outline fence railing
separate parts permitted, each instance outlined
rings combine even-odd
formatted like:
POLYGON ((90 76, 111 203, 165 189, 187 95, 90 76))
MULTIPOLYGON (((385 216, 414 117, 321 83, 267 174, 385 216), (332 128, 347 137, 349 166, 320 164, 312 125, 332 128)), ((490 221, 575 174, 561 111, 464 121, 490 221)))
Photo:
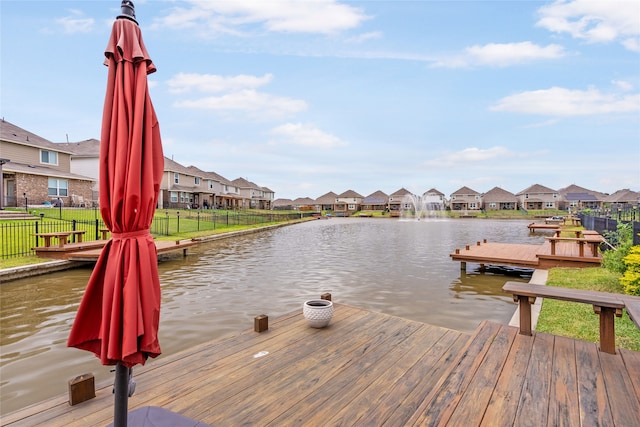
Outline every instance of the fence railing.
POLYGON ((581 219, 582 225, 587 229, 596 231, 602 235, 604 231, 617 231, 618 223, 631 223, 632 227, 633 245, 640 245, 640 222, 635 220, 635 209, 633 212, 626 215, 621 215, 617 218, 629 218, 628 220, 622 219, 618 219, 610 215, 596 216, 592 213, 586 214, 585 212, 578 215, 581 219))
MULTIPOLYGON (((102 235, 101 230, 106 228, 98 210, 93 208, 73 210, 71 213, 55 208, 29 212, 35 215, 33 220, 7 221, 0 222, 0 259, 34 255, 36 247, 42 244, 36 235, 40 233, 61 232, 85 230, 84 241, 91 241, 100 240, 102 235), (74 216, 70 220, 69 215, 74 216)), ((154 217, 151 228, 151 234, 157 237, 211 231, 240 226, 266 225, 270 223, 286 222, 299 219, 310 214, 302 213, 272 213, 245 211, 190 211, 157 211, 154 217)))

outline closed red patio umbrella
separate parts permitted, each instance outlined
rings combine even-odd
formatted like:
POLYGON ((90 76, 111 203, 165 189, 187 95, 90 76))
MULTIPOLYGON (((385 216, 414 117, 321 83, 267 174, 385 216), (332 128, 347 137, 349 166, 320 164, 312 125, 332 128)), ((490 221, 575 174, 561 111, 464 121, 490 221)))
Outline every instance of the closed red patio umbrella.
POLYGON ((157 251, 150 229, 158 198, 164 163, 159 124, 149 95, 147 75, 156 71, 144 45, 131 1, 123 0, 122 13, 114 23, 105 53, 108 76, 101 131, 99 200, 101 215, 112 236, 103 249, 90 278, 68 338, 68 346, 90 351, 100 358, 103 365, 116 365, 116 402, 114 425, 126 425, 129 368, 161 353, 158 336, 161 293, 157 265, 157 251))

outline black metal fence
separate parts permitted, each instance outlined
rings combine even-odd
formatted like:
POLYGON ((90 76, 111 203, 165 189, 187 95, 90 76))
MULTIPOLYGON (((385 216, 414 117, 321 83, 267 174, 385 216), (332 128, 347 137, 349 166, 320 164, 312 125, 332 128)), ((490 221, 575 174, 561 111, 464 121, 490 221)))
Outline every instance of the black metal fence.
POLYGON ((600 235, 605 231, 616 231, 617 229, 618 223, 632 223, 633 245, 640 245, 640 222, 635 219, 635 210, 631 211, 634 212, 627 215, 614 216, 610 215, 597 216, 590 214, 581 213, 578 215, 581 219, 582 225, 587 229, 597 231, 600 235), (617 218, 626 218, 628 217, 633 219, 626 220, 617 218))
MULTIPOLYGON (((4 259, 34 255, 36 247, 42 244, 37 234, 56 232, 85 231, 84 241, 92 241, 101 239, 103 231, 106 227, 97 209, 77 209, 72 212, 73 219, 65 218, 70 215, 67 210, 51 209, 30 211, 34 216, 33 220, 10 221, 0 222, 0 259, 4 259)), ((290 213, 239 211, 206 211, 184 210, 186 211, 157 211, 154 217, 151 228, 151 234, 156 237, 160 236, 185 235, 202 232, 221 230, 237 227, 266 225, 272 223, 281 223, 299 219, 308 215, 304 213, 290 213)), ((75 241, 75 234, 72 239, 71 243, 75 241)))

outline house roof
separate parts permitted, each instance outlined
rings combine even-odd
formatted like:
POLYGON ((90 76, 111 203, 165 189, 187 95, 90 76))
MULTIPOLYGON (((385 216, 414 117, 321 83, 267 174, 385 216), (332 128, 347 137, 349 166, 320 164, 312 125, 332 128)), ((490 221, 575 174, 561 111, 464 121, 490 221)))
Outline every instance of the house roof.
POLYGON ((551 194, 558 193, 557 191, 544 186, 537 184, 535 184, 521 191, 516 194, 517 196, 528 193, 529 194, 551 194))
POLYGON ((388 202, 389 198, 389 196, 383 192, 379 190, 365 197, 362 202, 364 204, 384 204, 388 202))
POLYGON ((400 188, 400 189, 390 195, 390 197, 395 197, 404 196, 409 194, 413 194, 411 192, 404 188, 400 188))
POLYGON ((0 119, 0 139, 9 142, 38 148, 42 148, 67 154, 72 154, 72 153, 61 147, 59 145, 19 127, 3 119, 0 119))
POLYGON ((636 203, 640 201, 640 192, 633 191, 628 189, 623 189, 617 191, 614 193, 605 197, 605 201, 611 203, 636 203))
POLYGON ((3 172, 7 172, 22 173, 30 175, 37 175, 58 178, 82 180, 95 182, 97 179, 73 173, 50 168, 45 166, 35 165, 30 165, 12 162, 9 162, 3 165, 3 172))
POLYGON ((591 190, 573 184, 569 186, 558 190, 558 193, 562 196, 567 200, 580 200, 584 201, 588 200, 592 201, 597 200, 602 200, 607 196, 603 193, 591 190), (578 198, 570 198, 570 195, 577 195, 578 198), (580 195, 585 195, 581 198, 580 195))
POLYGON ((282 198, 280 198, 273 201, 273 206, 293 206, 293 201, 290 199, 282 198))
POLYGON ((314 205, 315 203, 316 202, 312 199, 308 197, 303 197, 293 200, 293 204, 297 206, 310 205, 314 205))
POLYGON ((593 194, 589 193, 581 192, 579 193, 567 193, 563 196, 566 201, 598 201, 599 199, 598 197, 593 194))
POLYGON ((199 175, 194 175, 195 170, 193 170, 198 168, 192 168, 186 167, 175 161, 165 156, 164 159, 164 172, 176 172, 192 176, 201 176, 199 175))
POLYGON ((517 198, 514 194, 503 189, 499 187, 495 187, 483 195, 483 200, 486 202, 516 202, 517 198))
POLYGON ((453 193, 451 194, 454 195, 479 195, 480 193, 468 187, 464 186, 465 187, 462 187, 453 193))
POLYGON ((68 143, 56 143, 56 145, 67 151, 72 153, 72 158, 76 157, 89 158, 99 157, 100 153, 100 141, 96 139, 90 139, 84 141, 68 143))
POLYGON ((422 194, 425 195, 430 195, 435 194, 444 196, 444 193, 441 192, 434 188, 433 188, 422 194))
POLYGON ((343 193, 337 196, 337 197, 342 198, 363 198, 363 196, 352 190, 348 190, 343 193))
POLYGON ((321 196, 316 199, 316 203, 321 204, 331 204, 335 203, 336 199, 338 196, 337 194, 331 191, 321 196))

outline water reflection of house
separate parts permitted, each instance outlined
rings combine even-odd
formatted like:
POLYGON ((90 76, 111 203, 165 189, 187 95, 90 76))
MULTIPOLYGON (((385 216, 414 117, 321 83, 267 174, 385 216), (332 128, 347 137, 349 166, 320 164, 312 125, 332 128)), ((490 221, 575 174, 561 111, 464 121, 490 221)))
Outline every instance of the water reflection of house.
POLYGON ((560 201, 560 196, 558 192, 547 187, 537 184, 535 184, 515 194, 522 208, 529 210, 559 209, 560 201))
POLYGON ((498 187, 495 187, 483 195, 482 196, 482 209, 487 211, 500 210, 517 210, 518 208, 517 197, 512 193, 498 187))
POLYGON ((462 211, 475 211, 481 209, 481 199, 482 197, 480 193, 465 186, 459 189, 451 194, 450 203, 451 210, 462 211))
POLYGON ((389 196, 382 191, 378 190, 362 199, 362 205, 361 207, 363 211, 380 212, 384 212, 388 206, 389 196))

